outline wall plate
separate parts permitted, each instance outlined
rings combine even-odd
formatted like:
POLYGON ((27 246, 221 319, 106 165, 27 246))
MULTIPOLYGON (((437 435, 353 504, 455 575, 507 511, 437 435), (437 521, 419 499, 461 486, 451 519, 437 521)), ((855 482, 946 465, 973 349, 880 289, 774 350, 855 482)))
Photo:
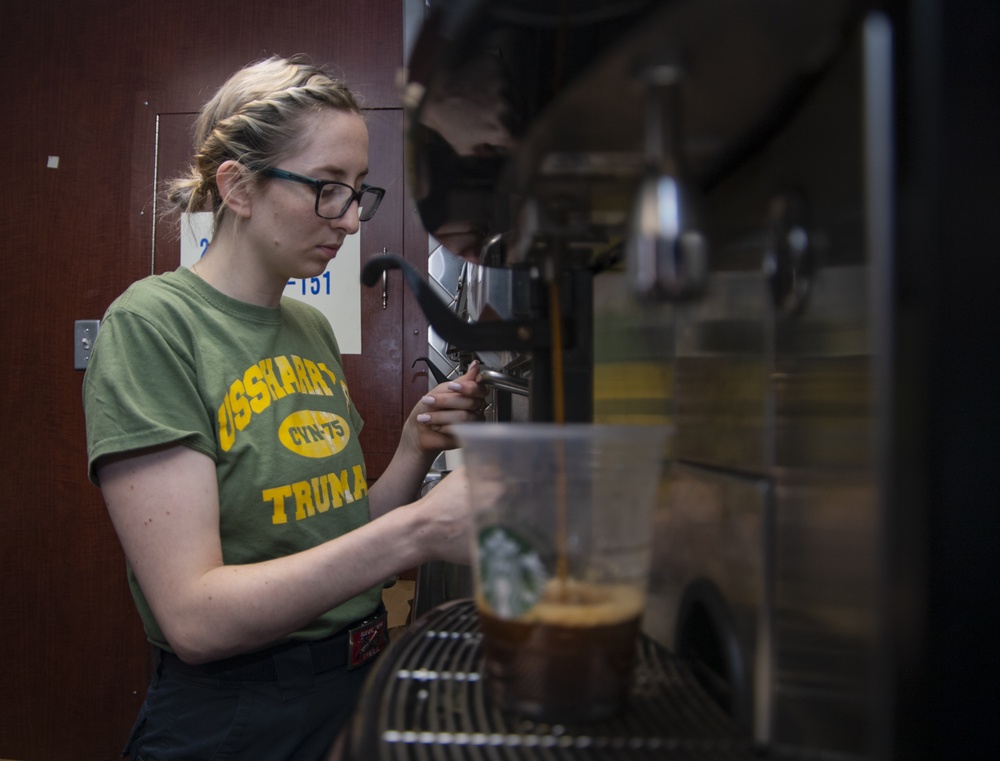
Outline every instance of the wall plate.
POLYGON ((87 369, 94 341, 98 335, 100 320, 76 320, 74 324, 74 369, 83 370, 87 369))

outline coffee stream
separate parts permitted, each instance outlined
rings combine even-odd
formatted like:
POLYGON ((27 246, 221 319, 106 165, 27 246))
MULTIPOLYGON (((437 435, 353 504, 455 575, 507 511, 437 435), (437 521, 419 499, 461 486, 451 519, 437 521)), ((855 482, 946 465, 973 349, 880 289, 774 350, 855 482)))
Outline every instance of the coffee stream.
MULTIPOLYGON (((552 332, 552 380, 554 423, 561 425, 565 423, 564 369, 563 362, 561 324, 561 314, 558 278, 553 277, 549 282, 550 321, 552 332)), ((565 446, 563 442, 557 450, 556 477, 557 499, 557 569, 559 596, 565 602, 568 596, 567 517, 565 446)))

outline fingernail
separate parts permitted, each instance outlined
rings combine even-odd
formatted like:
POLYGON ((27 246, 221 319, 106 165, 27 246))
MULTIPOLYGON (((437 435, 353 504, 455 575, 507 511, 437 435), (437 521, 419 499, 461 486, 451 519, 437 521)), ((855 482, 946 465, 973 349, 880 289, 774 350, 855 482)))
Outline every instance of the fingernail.
POLYGON ((462 387, 460 383, 456 382, 452 382, 448 384, 448 388, 451 390, 456 391, 460 391, 462 387))
POLYGON ((431 419, 430 414, 419 414, 416 419, 418 423, 428 423, 431 419))
POLYGON ((424 396, 421 400, 421 402, 428 405, 432 405, 436 403, 435 397, 431 396, 424 396))

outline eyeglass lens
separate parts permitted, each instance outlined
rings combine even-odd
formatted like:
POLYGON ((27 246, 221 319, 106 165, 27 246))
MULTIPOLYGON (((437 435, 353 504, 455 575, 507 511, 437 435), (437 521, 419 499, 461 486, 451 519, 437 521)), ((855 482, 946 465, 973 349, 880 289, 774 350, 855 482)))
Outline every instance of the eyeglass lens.
MULTIPOLYGON (((323 217, 333 219, 337 218, 344 214, 356 195, 354 189, 345 184, 325 184, 318 198, 317 209, 318 214, 323 217)), ((358 195, 359 209, 359 220, 368 221, 374 214, 377 209, 379 200, 379 193, 364 188, 358 195)))

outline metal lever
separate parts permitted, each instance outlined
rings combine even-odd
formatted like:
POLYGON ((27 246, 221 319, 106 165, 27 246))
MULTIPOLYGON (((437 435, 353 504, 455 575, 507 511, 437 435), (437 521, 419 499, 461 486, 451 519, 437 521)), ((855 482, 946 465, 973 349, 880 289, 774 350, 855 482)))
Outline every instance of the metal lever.
POLYGON ((440 299, 431 287, 409 263, 397 254, 384 254, 370 259, 364 266, 361 273, 361 283, 371 288, 388 269, 400 269, 426 318, 437 334, 454 347, 472 351, 529 350, 533 348, 548 347, 551 343, 551 330, 545 321, 516 320, 474 323, 464 322, 440 299))
POLYGON ((810 239, 805 199, 796 193, 786 193, 776 196, 772 201, 768 213, 769 230, 768 245, 763 265, 763 271, 772 291, 774 303, 780 313, 789 317, 798 315, 805 309, 812 287, 816 264, 816 254, 810 239))
POLYGON ((420 356, 415 359, 411 365, 411 367, 415 367, 417 363, 423 361, 426 365, 438 384, 444 383, 449 380, 449 376, 444 373, 426 356, 420 356))
MULTIPOLYGON (((388 286, 387 273, 387 269, 382 271, 382 307, 384 311, 387 307, 388 286)), ((383 247, 382 252, 383 256, 387 255, 387 248, 383 247)))
POLYGON ((489 387, 494 388, 518 395, 523 396, 529 395, 529 383, 525 380, 491 369, 482 369, 481 373, 484 383, 489 387))

